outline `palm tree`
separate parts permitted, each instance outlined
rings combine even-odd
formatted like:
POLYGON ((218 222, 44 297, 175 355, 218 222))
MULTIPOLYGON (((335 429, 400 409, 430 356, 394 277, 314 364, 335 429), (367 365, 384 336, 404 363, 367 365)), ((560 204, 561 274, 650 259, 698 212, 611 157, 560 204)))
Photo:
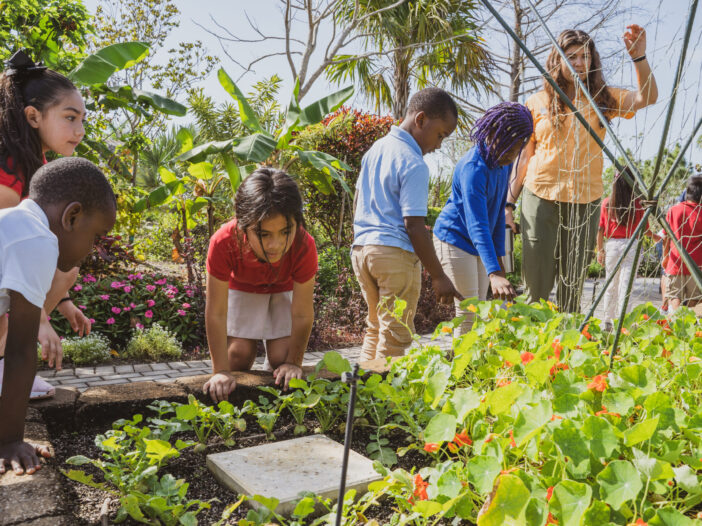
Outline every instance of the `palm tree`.
MULTIPOLYGON (((477 10, 472 0, 409 0, 400 5, 383 11, 367 20, 365 24, 355 30, 362 38, 366 52, 362 54, 338 56, 327 72, 329 79, 338 83, 349 79, 360 84, 360 91, 374 103, 377 111, 389 107, 396 119, 401 119, 406 111, 412 84, 419 89, 432 85, 445 87, 458 94, 468 89, 475 91, 490 91, 492 61, 478 33, 475 15, 477 10)), ((369 13, 397 3, 397 0, 347 0, 338 16, 349 18, 353 16, 355 8, 369 13)))
MULTIPOLYGON (((160 134, 155 137, 149 146, 145 147, 140 153, 140 160, 136 177, 136 184, 141 187, 150 190, 154 189, 162 184, 159 174, 159 168, 170 164, 179 153, 181 146, 176 134, 181 127, 173 126, 171 128, 160 134)), ((193 137, 198 135, 195 126, 190 125, 186 127, 190 132, 193 137)))

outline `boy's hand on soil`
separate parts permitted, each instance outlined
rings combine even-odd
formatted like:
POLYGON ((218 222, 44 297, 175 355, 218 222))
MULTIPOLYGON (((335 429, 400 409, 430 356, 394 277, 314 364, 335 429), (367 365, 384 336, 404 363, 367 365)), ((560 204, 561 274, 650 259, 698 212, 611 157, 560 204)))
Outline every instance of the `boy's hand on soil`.
POLYGON ((283 390, 287 390, 289 386, 289 381, 293 378, 302 379, 302 368, 296 365, 289 363, 284 363, 272 372, 277 386, 281 386, 283 383, 283 390))
POLYGON ((61 370, 63 352, 61 340, 50 324, 48 320, 44 320, 40 322, 38 334, 38 342, 41 347, 41 353, 42 359, 48 362, 49 367, 53 367, 56 366, 56 370, 61 370))
POLYGON ((432 277, 432 282, 435 294, 439 303, 449 305, 453 303, 454 298, 461 300, 465 298, 457 291, 449 278, 445 274, 437 278, 432 277))
POLYGON ((0 475, 4 474, 8 466, 14 471, 16 475, 21 475, 25 473, 31 475, 41 468, 39 460, 39 456, 46 458, 53 456, 48 447, 41 445, 37 445, 21 441, 17 441, 0 445, 0 475))
POLYGON ((222 371, 214 374, 203 386, 203 393, 208 393, 214 402, 217 403, 227 400, 230 393, 234 391, 236 387, 236 381, 233 375, 227 371, 222 371))
POLYGON ((492 292, 494 297, 503 300, 512 300, 516 296, 516 292, 514 288, 507 278, 497 273, 489 274, 489 276, 492 292))

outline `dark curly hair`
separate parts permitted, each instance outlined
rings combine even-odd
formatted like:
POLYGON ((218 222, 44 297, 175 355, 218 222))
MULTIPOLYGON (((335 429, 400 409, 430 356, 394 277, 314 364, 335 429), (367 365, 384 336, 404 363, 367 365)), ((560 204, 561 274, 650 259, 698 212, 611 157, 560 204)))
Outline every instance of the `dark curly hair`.
POLYGON ((502 155, 513 147, 515 143, 520 142, 524 144, 534 131, 532 114, 524 105, 514 102, 503 102, 488 109, 485 113, 475 124, 469 137, 476 145, 489 168, 497 168, 499 159, 502 155))

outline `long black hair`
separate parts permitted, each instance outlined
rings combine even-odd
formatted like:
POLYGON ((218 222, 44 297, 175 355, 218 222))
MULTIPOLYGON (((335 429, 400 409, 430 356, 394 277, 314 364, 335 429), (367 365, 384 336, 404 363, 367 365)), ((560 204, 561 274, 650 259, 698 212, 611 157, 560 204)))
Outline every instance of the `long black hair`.
MULTIPOLYGON (((634 189, 626 177, 622 173, 618 173, 615 178, 608 204, 607 214, 609 219, 614 219, 620 225, 624 225, 628 226, 633 219, 634 210, 636 205, 634 189)), ((628 168, 624 168, 624 172, 633 180, 633 176, 628 168)))
POLYGON ((305 226, 302 198, 298 187, 294 180, 284 171, 266 167, 262 167, 256 170, 243 181, 237 190, 235 197, 235 212, 238 230, 245 232, 252 226, 260 242, 261 222, 266 219, 280 214, 285 218, 288 227, 292 226, 292 219, 298 227, 295 236, 299 228, 305 226))
POLYGON ((31 177, 43 163, 42 143, 38 131, 29 124, 24 111, 26 107, 32 106, 42 113, 60 102, 64 94, 77 89, 70 80, 59 73, 35 63, 22 51, 18 51, 6 63, 6 69, 0 77, 0 167, 8 173, 14 175, 16 179, 24 183, 23 197, 27 195, 31 177))

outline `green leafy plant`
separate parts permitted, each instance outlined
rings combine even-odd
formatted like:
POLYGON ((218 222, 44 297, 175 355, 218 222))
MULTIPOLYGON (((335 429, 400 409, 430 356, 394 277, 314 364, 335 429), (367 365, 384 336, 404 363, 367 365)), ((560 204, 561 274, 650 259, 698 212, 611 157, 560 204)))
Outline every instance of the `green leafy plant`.
POLYGON ((133 358, 153 360, 157 361, 165 359, 175 359, 180 358, 183 352, 182 346, 175 336, 167 329, 158 324, 155 324, 148 328, 137 329, 126 347, 126 355, 133 358))

